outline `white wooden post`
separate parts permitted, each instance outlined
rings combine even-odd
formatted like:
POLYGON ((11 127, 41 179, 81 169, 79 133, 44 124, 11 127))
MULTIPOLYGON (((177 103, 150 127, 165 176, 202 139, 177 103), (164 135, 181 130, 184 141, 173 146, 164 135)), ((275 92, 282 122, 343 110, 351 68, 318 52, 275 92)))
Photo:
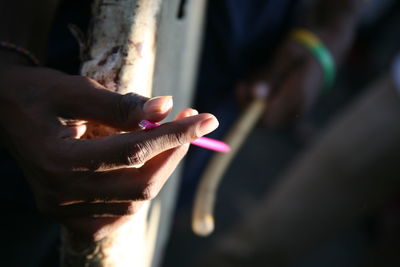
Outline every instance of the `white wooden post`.
MULTIPOLYGON (((122 94, 132 92, 150 96, 152 91, 157 95, 174 95, 175 111, 190 106, 201 38, 201 33, 205 4, 206 0, 95 0, 93 6, 93 18, 88 40, 88 60, 84 62, 81 73, 98 81, 109 89, 122 94)), ((160 261, 161 252, 167 239, 179 179, 178 172, 175 172, 158 197, 150 203, 150 201, 122 227, 103 240, 91 243, 74 233, 63 230, 63 266, 136 266, 141 267, 156 266, 160 261)), ((115 133, 114 129, 95 124, 89 126, 87 137, 103 136, 115 133)))

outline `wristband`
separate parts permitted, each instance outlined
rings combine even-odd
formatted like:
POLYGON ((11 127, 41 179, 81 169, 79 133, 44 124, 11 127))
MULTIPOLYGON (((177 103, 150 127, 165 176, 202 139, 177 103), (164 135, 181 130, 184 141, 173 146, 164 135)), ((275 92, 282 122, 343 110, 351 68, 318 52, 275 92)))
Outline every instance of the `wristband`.
POLYGON ((38 66, 40 65, 40 61, 39 60, 33 53, 21 46, 16 45, 12 43, 5 41, 0 41, 0 48, 2 48, 10 50, 16 52, 21 55, 25 56, 28 60, 36 66, 38 66))
POLYGON ((313 55, 320 64, 323 70, 324 84, 324 90, 329 91, 332 87, 334 83, 336 74, 335 65, 332 55, 326 47, 316 35, 310 31, 306 29, 296 29, 290 34, 289 38, 294 41, 308 48, 313 55))

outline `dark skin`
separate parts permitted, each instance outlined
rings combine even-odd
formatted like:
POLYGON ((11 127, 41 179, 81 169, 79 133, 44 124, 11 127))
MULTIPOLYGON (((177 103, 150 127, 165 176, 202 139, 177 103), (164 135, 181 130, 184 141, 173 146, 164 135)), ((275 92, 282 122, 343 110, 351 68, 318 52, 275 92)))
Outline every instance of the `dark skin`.
MULTIPOLYGON (((175 120, 150 131, 137 131, 138 122, 144 119, 152 121, 161 121, 168 115, 172 107, 171 97, 148 98, 133 94, 122 95, 111 92, 95 81, 85 77, 71 76, 55 70, 32 66, 26 58, 14 52, 2 49, 0 53, 0 121, 2 141, 6 144, 21 166, 34 194, 39 211, 57 220, 68 228, 93 240, 101 239, 136 213, 144 202, 155 197, 188 150, 189 142, 214 130, 219 124, 212 114, 197 114, 196 110, 188 109, 181 111, 175 120), (86 121, 100 123, 127 132, 107 137, 89 140, 79 138, 86 132, 86 121)), ((0 39, 9 41, 29 49, 39 55, 44 54, 46 42, 36 36, 45 36, 53 15, 54 8, 39 10, 38 7, 54 4, 54 1, 24 1, 0 1, 0 9, 4 16, 1 20, 12 20, 15 24, 15 31, 0 26, 0 39), (18 7, 30 7, 34 8, 20 20, 6 14, 17 14, 18 7)))
MULTIPOLYGON (((55 218, 68 227, 93 239, 100 239, 127 219, 127 215, 133 215, 145 200, 153 198, 186 152, 188 142, 215 129, 218 123, 211 114, 197 114, 194 110, 184 110, 175 121, 146 133, 135 132, 94 140, 78 140, 85 131, 84 121, 97 121, 124 131, 136 130, 134 126, 142 119, 158 121, 166 117, 170 110, 159 110, 168 102, 167 98, 153 100, 153 109, 146 108, 146 98, 132 95, 122 96, 106 91, 104 87, 90 79, 70 76, 53 70, 42 68, 33 68, 25 58, 11 51, 0 50, 0 121, 3 139, 20 163, 32 187, 40 210, 44 213, 55 218), (145 163, 139 169, 128 168, 137 163, 145 163), (72 120, 74 124, 67 124, 59 118, 72 120), (76 99, 83 99, 77 103, 76 99)), ((306 110, 313 103, 320 88, 322 72, 318 64, 307 50, 291 41, 287 41, 281 47, 272 64, 244 83, 239 92, 243 101, 252 99, 254 86, 261 83, 269 86, 268 108, 264 115, 264 121, 271 126, 283 124, 306 110)), ((29 49, 43 61, 46 48, 46 38, 57 4, 54 0, 33 1, 29 0, 9 1, 1 0, 0 5, 0 39, 9 41, 29 49)), ((311 15, 303 23, 315 31, 332 52, 336 62, 340 62, 352 37, 354 26, 352 19, 362 1, 337 0, 333 1, 316 1, 310 8, 311 15), (325 15, 315 16, 323 11, 325 15)))
MULTIPOLYGON (((290 123, 310 109, 315 102, 323 86, 323 72, 319 63, 311 53, 303 46, 291 40, 285 40, 279 47, 271 64, 260 70, 243 82, 237 88, 238 101, 243 107, 255 97, 266 97, 267 107, 261 119, 264 125, 271 127, 278 127, 290 123)), ((314 33, 324 44, 332 55, 336 66, 340 65, 350 46, 353 38, 358 14, 365 1, 361 0, 316 0, 309 3, 302 12, 303 16, 300 23, 300 27, 308 29, 314 33)))

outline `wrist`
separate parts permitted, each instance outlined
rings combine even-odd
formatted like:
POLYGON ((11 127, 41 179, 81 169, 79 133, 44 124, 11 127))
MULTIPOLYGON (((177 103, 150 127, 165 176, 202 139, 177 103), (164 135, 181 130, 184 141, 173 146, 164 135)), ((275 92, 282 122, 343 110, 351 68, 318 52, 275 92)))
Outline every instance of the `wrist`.
POLYGON ((319 0, 315 1, 312 1, 304 6, 303 11, 304 16, 300 20, 300 27, 309 29, 317 35, 330 51, 337 65, 340 65, 352 43, 355 34, 357 22, 360 12, 365 4, 368 0, 319 0))
POLYGON ((43 62, 45 59, 48 35, 59 0, 18 0, 14 1, 0 1, 0 41, 7 41, 27 49, 37 56, 43 62))
POLYGON ((345 57, 353 41, 355 34, 355 22, 352 18, 347 20, 343 21, 322 27, 318 28, 316 31, 317 34, 326 45, 329 50, 330 50, 333 57, 338 65, 340 65, 345 57))
POLYGON ((319 64, 323 72, 323 79, 324 83, 323 88, 325 91, 329 91, 333 85, 335 80, 336 72, 336 66, 335 61, 331 53, 324 43, 319 37, 311 31, 307 29, 303 28, 298 28, 293 30, 289 36, 290 40, 304 47, 312 54, 314 58, 319 64))

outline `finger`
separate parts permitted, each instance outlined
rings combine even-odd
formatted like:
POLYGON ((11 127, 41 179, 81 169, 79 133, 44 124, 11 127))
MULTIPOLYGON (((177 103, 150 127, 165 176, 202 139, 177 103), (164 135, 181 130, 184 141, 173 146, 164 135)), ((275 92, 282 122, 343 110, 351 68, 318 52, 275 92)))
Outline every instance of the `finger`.
POLYGON ((60 127, 58 129, 58 136, 62 139, 66 139, 70 138, 77 139, 81 138, 85 133, 87 129, 87 126, 84 124, 80 125, 76 125, 72 126, 60 127))
POLYGON ((187 117, 194 116, 199 114, 197 110, 191 108, 187 108, 182 110, 176 115, 175 120, 180 119, 187 117))
POLYGON ((99 218, 101 217, 105 218, 110 217, 116 217, 132 215, 136 213, 140 208, 143 205, 144 201, 126 201, 128 202, 112 203, 107 203, 103 202, 99 203, 82 203, 60 206, 54 207, 51 213, 51 216, 58 219, 62 219, 74 217, 95 217, 99 218))
POLYGON ((265 113, 263 118, 263 122, 266 126, 271 127, 278 127, 283 125, 283 124, 292 122, 300 112, 302 105, 303 86, 302 79, 303 75, 300 71, 292 74, 282 85, 279 91, 274 97, 270 99, 268 103, 268 107, 265 113))
MULTIPOLYGON (((153 199, 157 195, 168 178, 173 172, 188 150, 188 144, 171 149, 156 156, 150 160, 141 168, 127 168, 103 172, 82 172, 75 182, 68 184, 69 199, 64 199, 64 203, 76 202, 70 206, 64 205, 64 209, 71 209, 74 207, 88 207, 86 203, 102 203, 106 204, 135 201, 141 201, 153 199)), ((102 205, 97 205, 101 211, 102 205)), ((119 207, 117 208, 123 208, 123 205, 119 207)))
POLYGON ((86 125, 82 124, 84 125, 78 125, 74 127, 75 135, 74 134, 73 138, 78 139, 82 137, 85 133, 87 129, 86 125))
POLYGON ((253 81, 249 81, 245 82, 242 82, 237 85, 235 89, 235 92, 236 98, 240 107, 244 108, 252 101, 253 97, 251 91, 251 89, 253 85, 253 81))
POLYGON ((291 75, 291 74, 298 66, 302 65, 306 58, 306 51, 296 43, 291 41, 283 44, 282 48, 280 50, 274 60, 272 64, 264 75, 265 80, 269 85, 272 93, 279 89, 280 85, 285 81, 287 76, 291 75))
MULTIPOLYGON (((282 91, 282 87, 285 83, 287 79, 295 73, 304 62, 304 58, 298 58, 298 59, 291 62, 291 64, 283 64, 278 66, 280 67, 277 67, 266 76, 265 81, 269 86, 268 99, 270 100, 272 99, 282 91)), ((253 90, 252 93, 255 94, 256 90, 253 90)))
POLYGON ((69 218, 62 221, 63 225, 67 227, 73 233, 79 234, 81 239, 83 237, 93 241, 98 241, 102 239, 117 229, 129 220, 130 220, 131 216, 122 216, 120 217, 99 218, 91 217, 85 217, 69 218))
POLYGON ((268 99, 274 98, 276 94, 280 91, 281 86, 290 75, 304 62, 306 53, 298 45, 292 42, 286 42, 278 52, 271 64, 267 69, 255 76, 254 76, 246 82, 242 82, 237 86, 236 91, 240 105, 245 106, 256 98, 264 98, 268 97, 268 99))
POLYGON ((149 185, 153 186, 148 190, 150 199, 154 198, 159 192, 167 180, 172 174, 186 154, 189 148, 189 143, 181 146, 167 151, 158 155, 148 162, 140 169, 140 173, 145 177, 151 177, 149 185))
POLYGON ((201 114, 180 119, 164 124, 159 127, 150 130, 140 131, 90 140, 75 140, 67 145, 65 145, 64 158, 64 162, 71 164, 70 168, 82 170, 101 171, 108 170, 130 166, 141 165, 150 159, 159 154, 170 149, 190 142, 214 130, 218 127, 218 121, 212 114, 201 114))
POLYGON ((62 95, 62 99, 58 99, 57 104, 58 115, 62 117, 86 120, 99 122, 122 130, 127 130, 134 129, 139 121, 144 119, 152 121, 159 121, 165 118, 173 107, 172 96, 165 96, 155 97, 150 99, 139 95, 131 93, 122 95, 108 90, 95 81, 85 77, 74 76, 68 79, 63 86, 68 88, 67 92, 62 95))
POLYGON ((270 91, 270 85, 264 81, 257 81, 252 88, 252 91, 254 98, 266 100, 269 95, 270 91))

